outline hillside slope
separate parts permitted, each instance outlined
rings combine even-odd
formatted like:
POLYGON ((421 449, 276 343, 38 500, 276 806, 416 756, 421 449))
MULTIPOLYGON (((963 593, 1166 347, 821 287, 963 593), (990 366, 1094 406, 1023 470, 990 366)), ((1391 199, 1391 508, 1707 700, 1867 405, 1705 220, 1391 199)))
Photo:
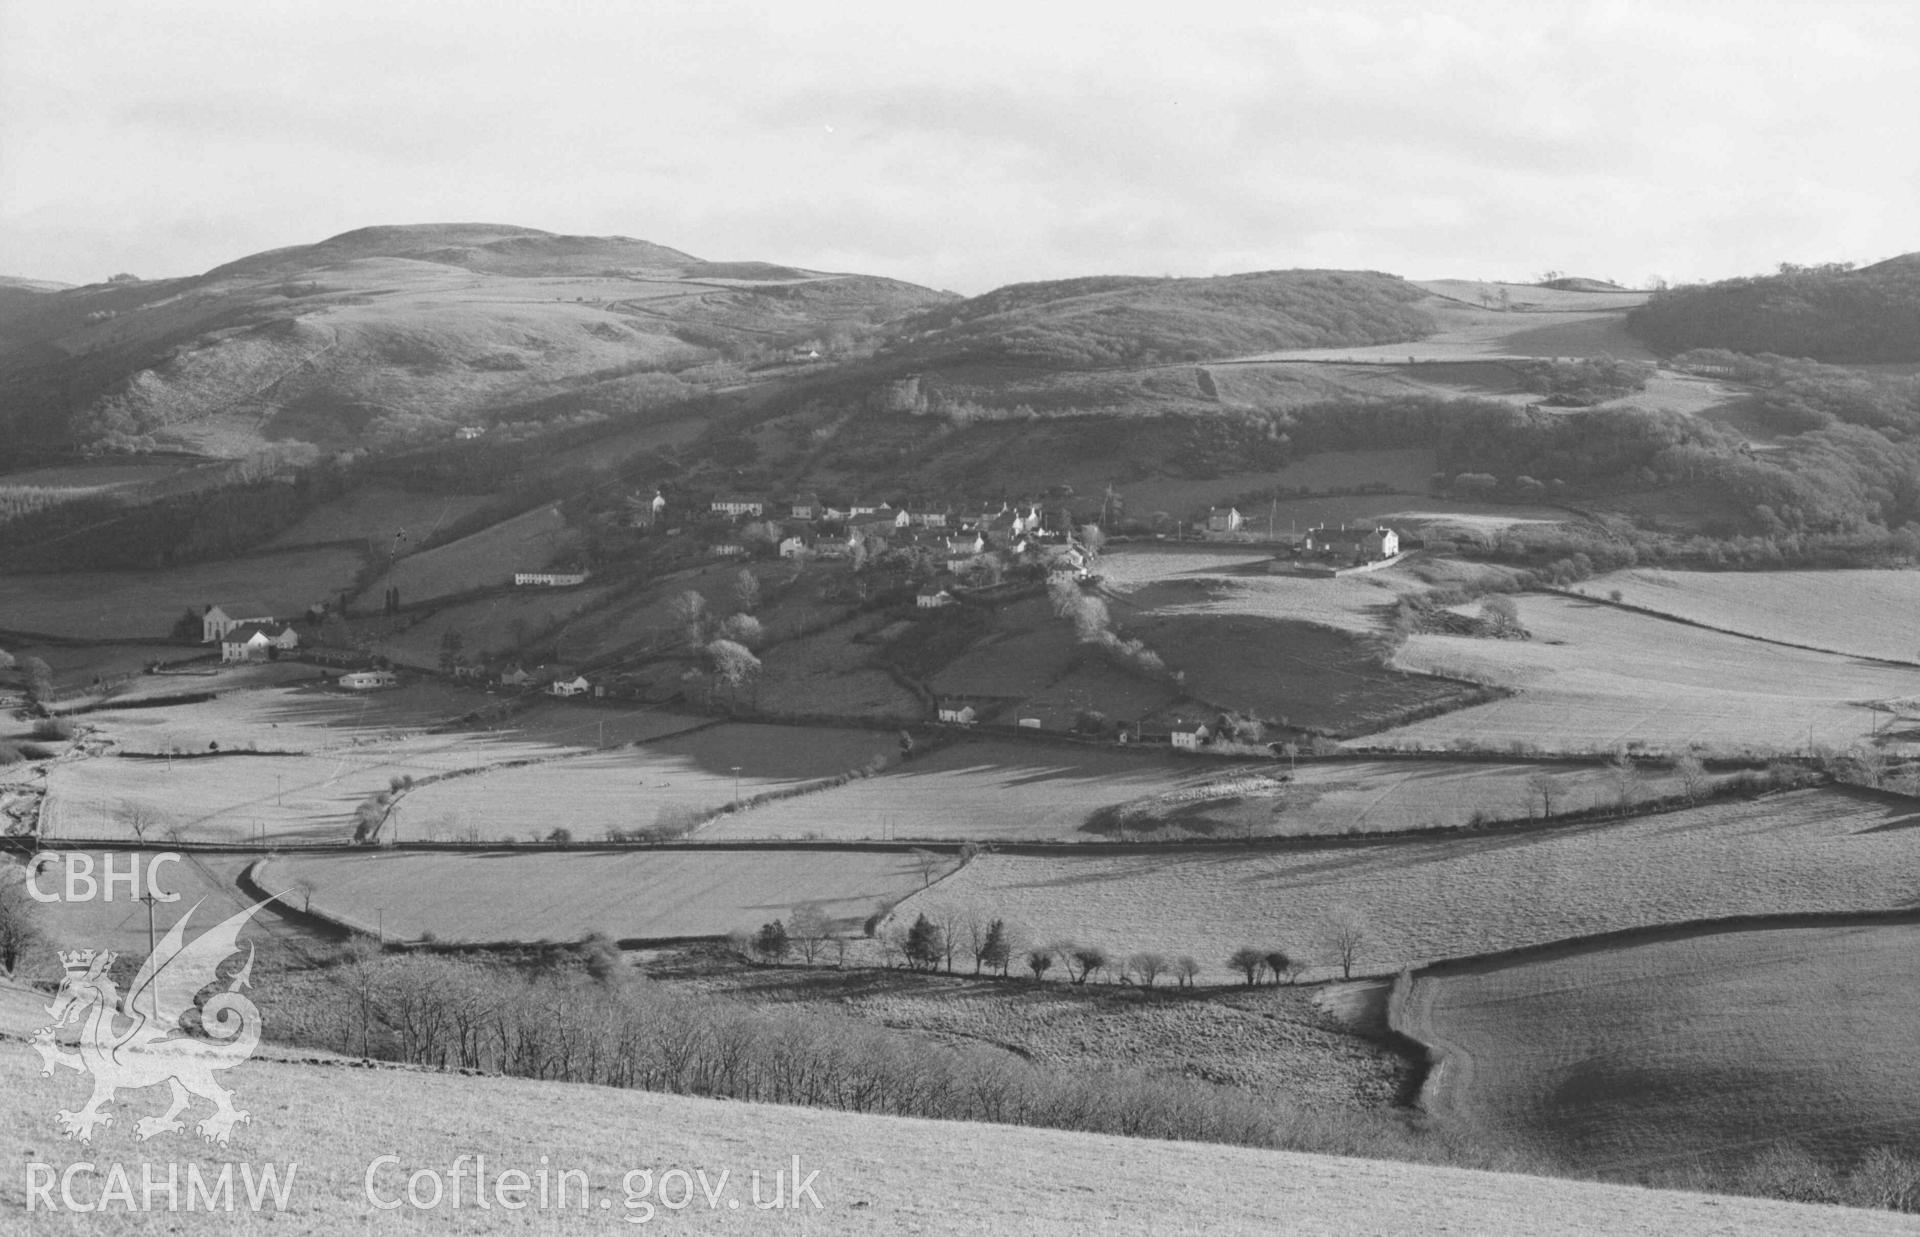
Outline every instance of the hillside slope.
MULTIPOLYGON (((850 1234, 903 1232, 1164 1233, 1208 1232, 1389 1233, 1460 1231, 1488 1234, 1917 1233, 1919 1217, 1330 1157, 724 1102, 585 1086, 254 1059, 224 1076, 254 1118, 225 1150, 176 1134, 137 1143, 133 1119, 157 1110, 154 1092, 129 1093, 118 1120, 89 1147, 52 1137, 52 1114, 83 1097, 84 1083, 70 1074, 44 1078, 34 1052, 17 1038, 0 1041, 0 1148, 9 1163, 121 1162, 132 1166, 137 1197, 141 1162, 198 1167, 209 1178, 225 1163, 298 1163, 284 1222, 298 1231, 338 1231, 372 1222, 364 1185, 371 1163, 390 1155, 374 1176, 382 1196, 403 1195, 410 1171, 429 1168, 446 1180, 457 1156, 483 1154, 488 1173, 580 1170, 604 1219, 644 1217, 622 1190, 629 1171, 705 1173, 718 1201, 712 1208, 696 1184, 675 1229, 737 1229, 751 1202, 751 1173, 760 1172, 763 1202, 797 1157, 821 1204, 754 1217, 783 1232, 850 1234)), ((403 1206, 385 1219, 471 1233, 550 1231, 557 1217, 538 1209, 474 1208, 470 1161, 462 1185, 466 1207, 423 1211, 403 1206)), ((19 1037, 41 1023, 30 997, 0 988, 0 1027, 19 1037)), ((116 1209, 90 1218, 89 1232, 147 1232, 145 1219, 116 1209)), ((255 1231, 260 1225, 243 1207, 231 1216, 197 1216, 195 1230, 255 1231)), ((26 1205, 23 1172, 9 1172, 0 1186, 0 1213, 17 1217, 26 1205)), ((99 1197, 101 1179, 82 1177, 76 1188, 83 1201, 99 1197)), ((652 1218, 664 1215, 654 1186, 652 1218)))
POLYGON ((615 416, 682 399, 707 384, 739 380, 739 365, 803 340, 848 338, 945 295, 887 279, 827 274, 756 263, 709 263, 666 247, 635 239, 563 236, 506 225, 448 224, 358 229, 314 244, 254 254, 194 277, 153 281, 123 280, 66 290, 0 289, 0 441, 53 450, 100 446, 240 456, 270 441, 345 447, 438 437, 465 423, 486 424, 527 403, 590 386, 601 411, 615 416))
POLYGON ((1857 271, 1840 266, 1785 268, 1777 275, 1734 279, 1660 292, 1628 316, 1628 329, 1655 348, 1669 353, 1705 347, 1806 358, 1837 363, 1902 362, 1920 360, 1920 254, 1907 254, 1857 271))

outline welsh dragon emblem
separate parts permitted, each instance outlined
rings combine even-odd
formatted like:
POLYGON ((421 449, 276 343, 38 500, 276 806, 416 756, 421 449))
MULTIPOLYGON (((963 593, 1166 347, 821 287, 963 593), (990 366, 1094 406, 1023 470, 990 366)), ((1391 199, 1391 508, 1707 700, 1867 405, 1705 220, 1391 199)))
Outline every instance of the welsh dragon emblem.
POLYGON ((249 1059, 260 1041, 261 1019, 256 1005, 239 990, 252 984, 253 950, 223 990, 207 1000, 198 1013, 202 1036, 191 1035, 183 1021, 202 991, 218 982, 219 966, 239 952, 238 933, 265 902, 236 914, 186 943, 185 930, 199 902, 176 922, 142 965, 123 1000, 110 973, 116 954, 91 950, 60 954, 66 975, 48 1011, 55 1024, 38 1031, 33 1042, 51 1076, 56 1065, 92 1075, 95 1089, 80 1111, 60 1110, 57 1120, 67 1138, 90 1144, 96 1126, 113 1124, 114 1116, 105 1110, 121 1089, 143 1089, 165 1082, 171 1086, 171 1103, 164 1114, 139 1119, 135 1130, 142 1141, 185 1128, 179 1118, 197 1096, 212 1101, 217 1111, 196 1125, 206 1141, 228 1145, 234 1126, 251 1118, 233 1106, 233 1094, 218 1083, 215 1074, 249 1059), (77 1051, 68 1051, 56 1041, 56 1030, 81 1022, 77 1051))

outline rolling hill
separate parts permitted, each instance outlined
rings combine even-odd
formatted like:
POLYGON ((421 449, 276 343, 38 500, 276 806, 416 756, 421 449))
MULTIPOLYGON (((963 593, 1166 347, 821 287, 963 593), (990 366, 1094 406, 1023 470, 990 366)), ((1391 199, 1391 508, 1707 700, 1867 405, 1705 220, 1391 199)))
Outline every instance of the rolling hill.
POLYGON ((501 224, 433 224, 359 229, 312 244, 253 254, 194 277, 148 281, 124 277, 80 288, 0 286, 0 440, 50 452, 82 447, 180 450, 212 456, 243 456, 267 443, 303 442, 330 449, 431 439, 466 423, 488 424, 560 392, 580 394, 579 407, 613 415, 637 412, 743 377, 742 367, 801 341, 847 341, 946 295, 893 280, 807 271, 763 263, 714 263, 634 238, 565 236, 501 224))
POLYGON ((1878 363, 1920 361, 1920 254, 1915 252, 1857 270, 1842 266, 1784 267, 1780 273, 1677 288, 1657 294, 1628 316, 1629 331, 1664 353, 1706 348, 1807 358, 1834 363, 1878 363))

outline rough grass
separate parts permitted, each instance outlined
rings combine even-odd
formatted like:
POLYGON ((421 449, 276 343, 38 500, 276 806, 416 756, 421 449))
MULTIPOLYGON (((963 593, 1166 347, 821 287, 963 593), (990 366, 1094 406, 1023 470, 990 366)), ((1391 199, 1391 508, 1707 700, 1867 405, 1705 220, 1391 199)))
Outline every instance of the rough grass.
MULTIPOLYGON (((729 1175, 718 1209, 701 1199, 673 1216, 676 1229, 703 1232, 741 1229, 726 1201, 745 1199, 750 1174, 761 1172, 763 1190, 799 1156, 824 1207, 780 1214, 782 1230, 857 1236, 904 1231, 1075 1231, 1096 1214, 1109 1234, 1367 1227, 1393 1231, 1453 1229, 1506 1237, 1530 1237, 1547 1229, 1569 1234, 1702 1231, 1714 1226, 1762 1237, 1796 1237, 1816 1231, 1901 1234, 1912 1227, 1893 1215, 1394 1163, 1033 1129, 871 1116, 522 1080, 252 1060, 231 1080, 243 1106, 258 1114, 229 1149, 187 1140, 142 1144, 125 1118, 87 1148, 45 1136, 52 1114, 82 1094, 74 1076, 43 1077, 32 1054, 11 1048, 0 1055, 0 1150, 13 1164, 174 1159, 213 1176, 222 1164, 299 1162, 299 1178, 281 1226, 313 1232, 380 1226, 445 1232, 451 1215, 469 1233, 550 1232, 555 1215, 540 1209, 376 1212, 365 1199, 366 1165, 379 1154, 397 1156, 396 1190, 415 1168, 446 1173, 461 1152, 485 1154, 490 1172, 571 1168, 583 1171, 610 1216, 626 1216, 622 1178, 633 1169, 729 1175)), ((83 1230, 111 1237, 150 1231, 146 1218, 113 1211, 76 1221, 49 1217, 41 1231, 83 1230)), ((245 1211, 195 1215, 195 1231, 251 1233, 268 1225, 245 1211)), ((11 1023, 37 1024, 39 998, 7 992, 3 1005, 11 1023)), ((25 1205, 23 1174, 0 1182, 0 1205, 17 1214, 25 1205)), ((147 1094, 124 1107, 145 1116, 147 1094)))
POLYGON ((164 637, 189 606, 199 612, 210 604, 240 600, 272 607, 290 617, 303 614, 309 605, 335 596, 351 581, 360 564, 358 554, 338 549, 278 553, 148 572, 85 572, 55 575, 11 575, 0 590, 0 627, 62 636, 110 640, 117 637, 164 637))
POLYGON ((1312 976, 1337 973, 1326 928, 1339 908, 1350 907, 1368 924, 1356 958, 1356 973, 1385 974, 1412 963, 1559 940, 1575 935, 1716 916, 1905 907, 1913 901, 1912 865, 1920 853, 1915 811, 1864 793, 1805 791, 1634 819, 1487 837, 1391 842, 1292 852, 1223 846, 1117 855, 1053 856, 981 855, 933 889, 896 909, 893 922, 910 922, 922 904, 937 901, 973 906, 1027 926, 1038 940, 1067 939, 1103 946, 1122 957, 1140 950, 1193 955, 1218 979, 1230 952, 1242 944, 1283 948, 1307 961, 1312 976))
POLYGON ((1558 595, 1518 598, 1521 623, 1534 635, 1528 642, 1417 634, 1402 648, 1395 664, 1416 670, 1472 678, 1519 689, 1517 696, 1405 726, 1374 737, 1374 742, 1427 747, 1469 743, 1501 747, 1518 740, 1550 750, 1605 750, 1632 743, 1674 751, 1696 742, 1730 750, 1797 751, 1813 743, 1845 747, 1872 734, 1879 718, 1868 702, 1920 696, 1920 671, 1866 664, 1837 655, 1783 648, 1558 595))
POLYGON ((1618 591, 1627 604, 1754 637, 1854 655, 1910 662, 1920 660, 1920 635, 1914 631, 1914 615, 1920 611, 1920 571, 1842 570, 1814 572, 1692 572, 1640 568, 1598 576, 1579 587, 1597 598, 1618 591))
POLYGON ((378 924, 398 940, 431 936, 445 943, 572 940, 600 932, 617 939, 720 935, 790 916, 795 905, 816 901, 844 926, 857 924, 876 909, 919 887, 923 880, 911 856, 899 852, 583 851, 570 852, 455 854, 389 853, 276 859, 258 879, 274 891, 310 882, 314 910, 370 930, 378 924))
POLYGON ((1920 1078, 1911 1067, 1916 984, 1920 977, 1920 927, 1901 925, 1714 933, 1623 947, 1578 949, 1530 960, 1419 976, 1401 1027, 1445 1056, 1427 1094, 1427 1106, 1443 1122, 1539 1148, 1570 1168, 1626 1173, 1701 1164, 1737 1168, 1775 1143, 1788 1142, 1846 1166, 1872 1146, 1911 1146, 1920 1135, 1920 1078))

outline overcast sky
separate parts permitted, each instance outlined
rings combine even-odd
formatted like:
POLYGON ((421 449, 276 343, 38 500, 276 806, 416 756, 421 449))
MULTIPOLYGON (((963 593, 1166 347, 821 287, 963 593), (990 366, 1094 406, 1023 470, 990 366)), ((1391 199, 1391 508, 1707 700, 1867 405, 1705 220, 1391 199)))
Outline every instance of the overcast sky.
POLYGON ((1656 273, 1679 281, 1769 270, 1781 261, 1872 260, 1920 248, 1920 5, 1896 4, 1331 3, 875 4, 353 0, 0 0, 0 273, 84 283, 124 270, 148 277, 194 273, 244 254, 373 224, 461 220, 641 237, 713 259, 760 259, 888 275, 972 294, 1007 282, 1094 273, 1205 274, 1299 266, 1366 267, 1418 277, 1530 278, 1549 268, 1636 283, 1656 273))

